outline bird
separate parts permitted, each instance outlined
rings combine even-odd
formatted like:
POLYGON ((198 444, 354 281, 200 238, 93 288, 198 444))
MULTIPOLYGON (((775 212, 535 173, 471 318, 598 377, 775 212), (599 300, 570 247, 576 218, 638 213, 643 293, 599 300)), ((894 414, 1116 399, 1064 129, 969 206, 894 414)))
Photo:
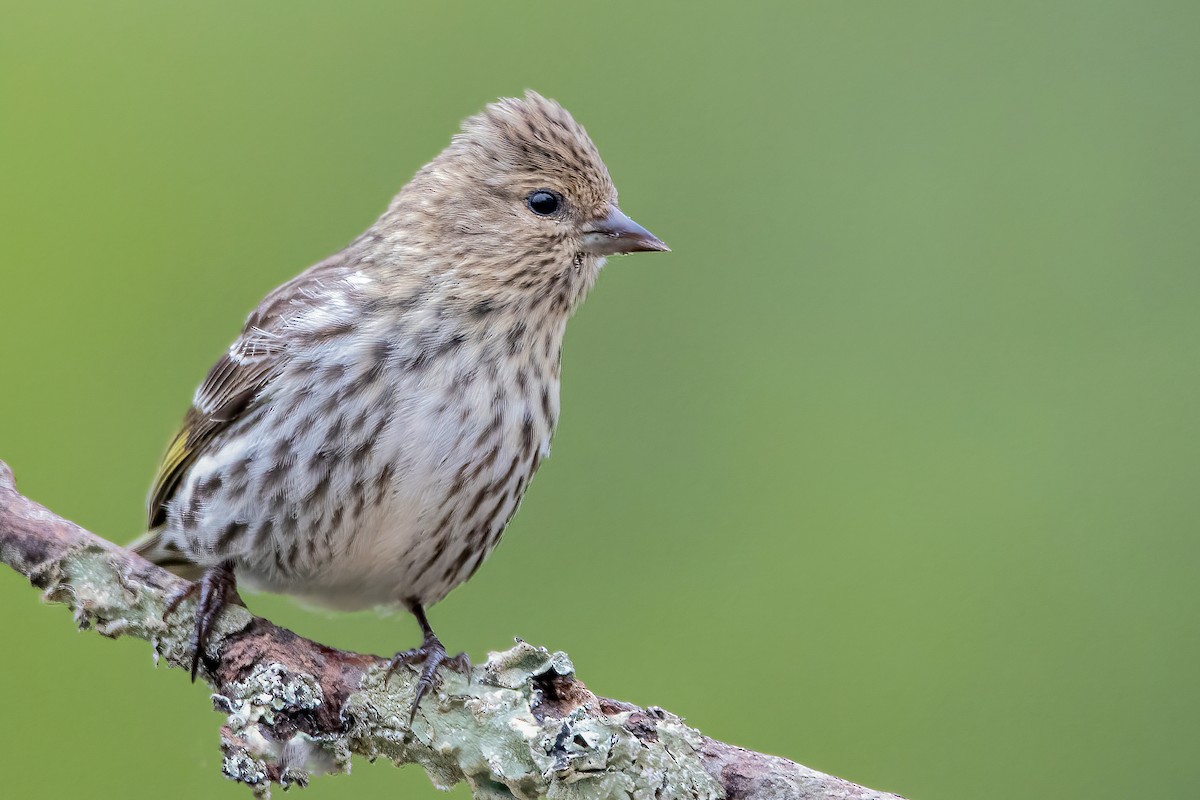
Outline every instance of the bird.
POLYGON ((440 665, 470 667, 463 653, 451 659, 428 619, 427 610, 474 574, 498 542, 549 449, 560 411, 561 354, 566 326, 610 256, 670 249, 621 210, 610 173, 586 130, 558 103, 529 90, 522 98, 501 98, 465 120, 448 145, 397 193, 381 216, 349 245, 270 292, 249 315, 239 335, 209 371, 164 455, 149 493, 147 532, 130 547, 147 559, 194 581, 168 602, 168 615, 187 597, 197 597, 191 637, 191 679, 195 679, 215 622, 230 603, 242 603, 238 586, 291 595, 309 604, 343 610, 377 607, 411 611, 422 631, 422 645, 396 653, 387 670, 420 666, 411 713, 435 682, 440 665))

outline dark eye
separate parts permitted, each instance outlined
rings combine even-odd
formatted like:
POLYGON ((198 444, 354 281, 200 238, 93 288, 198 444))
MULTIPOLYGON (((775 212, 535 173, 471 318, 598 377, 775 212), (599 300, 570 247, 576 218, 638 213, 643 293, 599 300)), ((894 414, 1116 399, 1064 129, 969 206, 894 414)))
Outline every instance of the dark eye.
POLYGON ((549 216, 554 214, 560 209, 562 202, 562 198, 558 193, 547 190, 538 190, 531 193, 527 198, 527 203, 530 209, 536 214, 543 216, 549 216))

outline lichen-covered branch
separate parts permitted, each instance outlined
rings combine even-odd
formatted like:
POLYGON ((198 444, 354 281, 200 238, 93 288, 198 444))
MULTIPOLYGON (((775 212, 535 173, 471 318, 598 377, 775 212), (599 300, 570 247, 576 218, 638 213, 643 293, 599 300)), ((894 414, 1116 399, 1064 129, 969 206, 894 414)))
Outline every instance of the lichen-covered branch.
MULTIPOLYGON (((308 640, 234 606, 222 616, 201 670, 226 721, 221 730, 224 774, 266 796, 272 784, 303 785, 313 773, 349 771, 351 754, 421 765, 439 788, 467 780, 476 798, 491 800, 544 797, 565 800, 759 798, 897 800, 894 795, 875 792, 780 758, 756 753, 712 740, 661 709, 638 707, 594 695, 577 679, 568 656, 522 643, 491 656, 467 678, 447 669, 440 686, 423 701, 410 729, 407 719, 416 677, 404 669, 386 679, 384 658, 336 650, 308 640)), ((159 655, 174 666, 190 665, 189 638, 193 608, 190 599, 164 619, 165 602, 185 581, 60 517, 16 492, 11 470, 0 461, 0 559, 30 579, 47 600, 70 606, 77 624, 111 637, 133 636, 150 641, 159 655)))

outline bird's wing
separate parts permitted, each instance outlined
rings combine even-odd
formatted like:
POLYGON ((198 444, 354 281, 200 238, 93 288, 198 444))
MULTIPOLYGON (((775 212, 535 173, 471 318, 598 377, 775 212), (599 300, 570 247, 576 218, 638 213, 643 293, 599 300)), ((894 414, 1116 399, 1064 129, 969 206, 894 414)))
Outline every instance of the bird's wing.
POLYGON ((246 356, 246 337, 244 333, 229 351, 217 361, 198 390, 180 428, 170 442, 153 482, 148 501, 149 527, 153 528, 165 522, 166 507, 187 471, 212 440, 247 411, 278 371, 282 354, 274 353, 246 356))
POLYGON ((165 522, 167 506, 188 470, 216 437, 245 415, 267 392, 271 382, 282 370, 288 360, 287 329, 290 321, 317 303, 326 284, 342 277, 345 271, 340 259, 336 256, 314 266, 269 294, 248 318, 240 336, 212 368, 199 388, 179 430, 171 440, 154 479, 148 499, 148 520, 151 531, 165 522))

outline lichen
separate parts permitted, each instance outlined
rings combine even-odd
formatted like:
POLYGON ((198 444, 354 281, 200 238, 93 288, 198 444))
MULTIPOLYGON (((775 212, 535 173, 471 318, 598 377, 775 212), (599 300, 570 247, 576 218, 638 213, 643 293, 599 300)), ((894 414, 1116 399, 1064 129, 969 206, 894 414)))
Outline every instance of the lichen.
POLYGON ((262 760, 253 758, 244 752, 239 751, 228 754, 224 757, 222 763, 222 773, 229 779, 245 784, 253 789, 256 797, 270 799, 270 784, 267 764, 262 760))
POLYGON ((536 717, 533 710, 542 700, 542 689, 552 677, 573 678, 573 667, 567 655, 519 642, 511 650, 490 654, 486 663, 475 669, 473 682, 449 670, 442 673, 442 683, 423 702, 410 731, 406 723, 411 694, 386 684, 383 670, 371 671, 346 706, 346 717, 354 722, 348 736, 355 749, 365 744, 370 756, 384 755, 397 763, 419 763, 436 787, 447 788, 465 779, 478 800, 529 800, 544 797, 554 800, 669 800, 674 797, 715 800, 723 795, 718 784, 702 769, 693 754, 701 737, 677 718, 664 713, 654 718, 658 734, 643 741, 625 727, 631 712, 604 714, 595 702, 576 707, 563 716, 536 717))
POLYGON ((323 701, 322 689, 311 675, 292 672, 280 663, 258 664, 245 680, 228 686, 228 693, 212 695, 214 706, 228 716, 221 746, 226 754, 224 773, 229 777, 252 786, 261 795, 260 783, 271 776, 285 788, 293 784, 306 785, 311 774, 349 771, 350 752, 341 736, 315 737, 299 730, 285 740, 278 739, 273 726, 279 713, 292 714, 317 708, 323 701))

